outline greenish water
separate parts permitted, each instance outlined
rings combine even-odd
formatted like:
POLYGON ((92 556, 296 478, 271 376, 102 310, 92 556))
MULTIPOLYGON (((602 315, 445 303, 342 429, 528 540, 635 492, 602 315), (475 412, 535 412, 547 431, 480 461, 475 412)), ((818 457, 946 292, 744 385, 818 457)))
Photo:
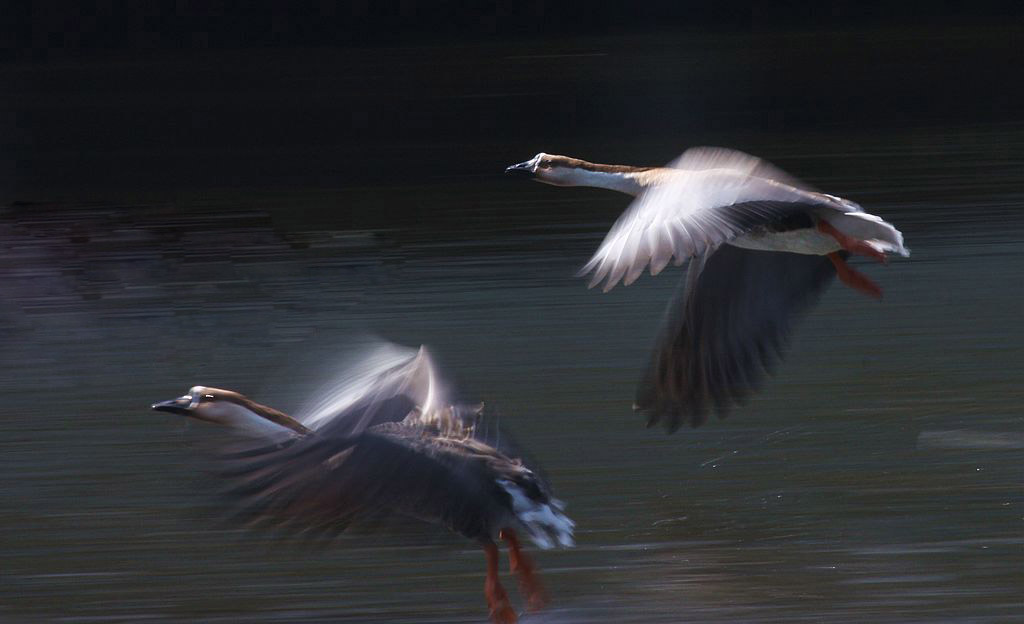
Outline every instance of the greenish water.
MULTIPOLYGON (((733 132, 719 141, 761 153, 825 190, 857 201, 901 228, 914 255, 885 267, 861 265, 886 291, 881 304, 835 285, 799 327, 788 357, 763 392, 729 418, 671 436, 643 428, 630 411, 631 395, 664 307, 683 272, 677 268, 602 296, 573 276, 626 203, 613 194, 521 184, 500 176, 501 167, 549 145, 506 156, 483 138, 465 145, 474 162, 409 179, 261 189, 183 181, 172 191, 136 175, 123 189, 104 180, 49 189, 34 180, 0 216, 0 381, 6 422, 0 435, 1 550, 0 620, 16 622, 484 622, 483 556, 474 545, 432 529, 346 537, 323 549, 207 526, 197 443, 210 432, 149 411, 148 405, 200 383, 232 388, 289 411, 334 375, 357 337, 368 331, 402 344, 429 344, 469 399, 485 400, 544 465, 578 525, 578 548, 535 554, 554 603, 528 622, 1011 622, 1020 619, 1024 566, 1021 489, 1024 238, 1024 128, 1005 123, 854 131, 733 132)), ((580 156, 657 164, 668 144, 621 138, 602 142, 574 139, 580 156)), ((81 157, 50 147, 39 160, 54 165, 81 157)), ((224 152, 192 145, 199 161, 215 162, 224 152)), ((372 163, 386 162, 394 146, 374 152, 372 163)))

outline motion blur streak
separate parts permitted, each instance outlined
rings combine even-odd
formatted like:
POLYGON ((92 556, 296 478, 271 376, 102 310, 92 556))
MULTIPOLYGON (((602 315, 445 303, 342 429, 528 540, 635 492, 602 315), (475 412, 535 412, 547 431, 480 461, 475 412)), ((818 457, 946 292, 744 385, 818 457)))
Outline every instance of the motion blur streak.
POLYGON ((576 550, 536 553, 554 604, 525 622, 621 623, 708 622, 1011 622, 1019 619, 1023 543, 1020 447, 996 442, 1022 436, 1024 129, 1018 105, 1000 89, 1016 73, 1001 66, 1020 36, 958 28, 932 32, 898 29, 817 34, 574 39, 378 50, 249 50, 2 66, 1 120, 26 138, 14 200, 0 215, 0 382, 5 426, 0 431, 1 553, 0 620, 40 622, 481 622, 480 551, 456 536, 345 538, 331 548, 299 551, 266 543, 264 536, 206 528, 195 516, 197 471, 184 450, 206 430, 175 426, 146 409, 151 400, 174 397, 194 382, 241 390, 294 414, 338 371, 354 335, 368 329, 402 344, 430 344, 467 396, 483 401, 546 468, 577 523, 576 550), (574 278, 622 210, 622 199, 597 192, 566 193, 504 179, 501 168, 540 149, 617 162, 664 164, 688 144, 742 148, 900 225, 915 254, 892 270, 873 271, 887 295, 880 306, 847 289, 831 288, 795 334, 785 365, 759 395, 724 419, 672 437, 647 429, 630 413, 633 391, 680 268, 600 296, 574 278), (536 59, 507 57, 569 53, 608 55, 536 59))

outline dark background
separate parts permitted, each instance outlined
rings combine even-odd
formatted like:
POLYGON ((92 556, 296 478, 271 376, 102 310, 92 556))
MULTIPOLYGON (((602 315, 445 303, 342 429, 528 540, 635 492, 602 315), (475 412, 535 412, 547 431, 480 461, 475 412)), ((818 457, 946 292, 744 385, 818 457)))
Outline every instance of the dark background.
POLYGON ((859 3, 591 3, 523 2, 491 3, 33 3, 0 11, 0 412, 0 554, 0 620, 16 622, 481 622, 485 617, 480 549, 440 529, 348 537, 323 549, 207 526, 196 459, 210 431, 147 409, 197 383, 230 388, 297 415, 359 353, 364 331, 407 345, 428 344, 467 401, 484 401, 543 465, 578 525, 576 549, 534 553, 555 602, 523 622, 658 624, 666 622, 942 622, 1001 624, 1020 620, 1022 575, 1021 497, 1024 280, 1024 144, 1020 3, 904 3, 883 9, 859 3), (601 295, 573 277, 629 202, 622 195, 591 189, 562 189, 506 178, 503 169, 542 150, 611 163, 662 164, 700 143, 743 149, 830 193, 856 201, 900 228, 913 255, 882 266, 854 259, 886 292, 880 303, 836 284, 797 327, 788 356, 762 390, 727 419, 671 436, 641 427, 630 400, 667 302, 684 274, 678 267, 601 295))
MULTIPOLYGON (((663 142, 653 157, 665 162, 690 143, 720 142, 738 132, 830 131, 1003 122, 1020 118, 1021 7, 1016 3, 906 3, 884 8, 856 3, 683 3, 672 5, 593 2, 583 6, 534 0, 508 3, 152 2, 18 5, 6 14, 7 43, 0 69, 0 125, 5 158, 3 193, 7 199, 36 201, 97 192, 109 201, 128 189, 152 191, 186 188, 321 188, 381 182, 399 172, 408 180, 429 180, 447 176, 495 174, 506 162, 543 150, 560 153, 604 143, 663 142)), ((583 157, 635 162, 641 155, 604 150, 583 157)))

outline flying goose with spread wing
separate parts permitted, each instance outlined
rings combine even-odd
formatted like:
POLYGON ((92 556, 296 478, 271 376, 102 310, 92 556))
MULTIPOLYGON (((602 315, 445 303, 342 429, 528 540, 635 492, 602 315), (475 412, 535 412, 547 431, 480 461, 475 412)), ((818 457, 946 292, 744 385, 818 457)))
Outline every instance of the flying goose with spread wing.
POLYGON ((684 283, 670 307, 648 367, 638 387, 635 408, 647 415, 648 427, 661 420, 670 432, 686 421, 695 427, 705 422, 711 408, 724 416, 730 407, 750 394, 782 353, 794 319, 810 307, 836 275, 846 285, 879 299, 882 291, 871 279, 845 263, 851 252, 885 262, 887 253, 909 256, 901 233, 885 220, 867 213, 853 201, 815 191, 759 158, 726 148, 694 147, 664 168, 597 164, 569 157, 539 153, 533 159, 508 167, 505 171, 556 186, 588 186, 620 191, 636 198, 620 217, 580 275, 591 274, 590 287, 602 284, 605 293, 619 283, 632 284, 648 266, 655 276, 672 261, 678 266, 692 258, 684 283))
POLYGON ((482 544, 487 562, 485 593, 493 622, 515 623, 516 615, 498 577, 499 552, 495 540, 507 541, 510 564, 531 611, 541 608, 548 599, 530 561, 519 545, 518 532, 525 532, 539 548, 573 545, 573 524, 537 467, 523 460, 521 452, 485 417, 483 406, 452 403, 445 385, 428 353, 383 344, 362 361, 360 370, 302 419, 294 418, 232 391, 196 385, 180 398, 154 404, 151 408, 223 425, 246 435, 223 453, 221 475, 228 481, 228 492, 246 520, 317 534, 335 535, 354 522, 372 523, 386 515, 399 515, 438 524, 482 544))

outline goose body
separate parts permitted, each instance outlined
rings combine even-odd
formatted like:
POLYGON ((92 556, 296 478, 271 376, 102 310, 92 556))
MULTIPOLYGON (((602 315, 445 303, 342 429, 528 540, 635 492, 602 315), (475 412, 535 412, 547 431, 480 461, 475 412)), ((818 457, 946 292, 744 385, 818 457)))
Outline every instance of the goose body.
POLYGON ((547 599, 529 560, 519 547, 518 532, 524 532, 541 548, 573 545, 573 525, 543 477, 524 462, 518 449, 494 427, 486 426, 483 407, 448 402, 435 366, 424 348, 416 352, 387 345, 368 358, 361 369, 316 409, 298 420, 231 391, 195 385, 184 397, 155 404, 153 408, 228 426, 245 435, 232 450, 223 453, 221 473, 228 483, 228 493, 243 518, 317 534, 336 534, 354 522, 372 522, 382 516, 399 515, 442 525, 483 545, 487 559, 486 595, 494 622, 515 622, 516 616, 498 578, 498 540, 508 543, 510 563, 532 610, 541 607, 547 599))
POLYGON ((881 297, 881 290, 869 278, 845 264, 850 252, 885 261, 887 254, 909 255, 899 231, 879 217, 866 213, 856 202, 815 191, 775 167, 755 157, 725 148, 692 148, 665 168, 597 164, 573 158, 541 153, 530 160, 510 167, 505 171, 556 186, 591 186, 622 192, 636 197, 580 272, 606 292, 619 283, 630 285, 647 269, 655 276, 671 262, 678 265, 691 261, 688 273, 668 312, 648 368, 638 388, 635 408, 647 414, 649 425, 661 421, 673 432, 685 421, 696 427, 704 422, 710 409, 724 415, 733 404, 748 396, 781 353, 793 321, 814 302, 833 277, 866 294, 881 297))

